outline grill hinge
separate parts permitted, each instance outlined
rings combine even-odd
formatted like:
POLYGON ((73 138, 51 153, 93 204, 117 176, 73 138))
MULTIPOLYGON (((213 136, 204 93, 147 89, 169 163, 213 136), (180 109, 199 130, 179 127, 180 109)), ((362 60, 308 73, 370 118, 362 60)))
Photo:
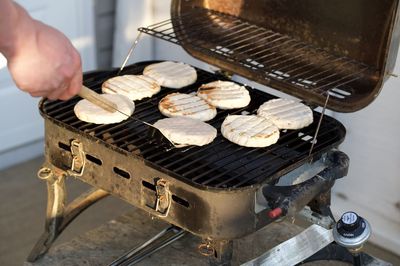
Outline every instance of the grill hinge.
POLYGON ((77 140, 72 140, 71 143, 71 153, 73 158, 72 159, 71 169, 69 171, 68 169, 68 174, 72 176, 82 176, 84 171, 86 161, 85 158, 85 152, 84 152, 82 143, 77 140))
POLYGON ((226 70, 218 69, 220 70, 215 71, 215 74, 218 75, 224 76, 224 77, 228 79, 232 79, 233 75, 233 73, 226 70))

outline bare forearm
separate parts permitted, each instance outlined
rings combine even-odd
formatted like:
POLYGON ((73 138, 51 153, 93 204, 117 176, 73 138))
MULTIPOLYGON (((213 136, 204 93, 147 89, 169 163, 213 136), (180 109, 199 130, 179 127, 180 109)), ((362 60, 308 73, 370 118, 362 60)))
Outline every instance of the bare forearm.
POLYGON ((53 99, 60 99, 64 100, 68 99, 74 95, 80 90, 82 82, 82 74, 81 63, 79 54, 68 39, 63 34, 57 30, 36 20, 32 19, 29 15, 22 7, 10 0, 0 0, 0 51, 6 58, 9 71, 16 85, 22 90, 29 93, 33 96, 43 96, 53 99))
POLYGON ((10 56, 14 53, 15 47, 19 42, 19 36, 29 34, 34 34, 29 28, 30 23, 28 22, 32 20, 25 10, 23 9, 17 4, 12 1, 8 0, 0 0, 0 52, 7 56, 6 57, 10 56))

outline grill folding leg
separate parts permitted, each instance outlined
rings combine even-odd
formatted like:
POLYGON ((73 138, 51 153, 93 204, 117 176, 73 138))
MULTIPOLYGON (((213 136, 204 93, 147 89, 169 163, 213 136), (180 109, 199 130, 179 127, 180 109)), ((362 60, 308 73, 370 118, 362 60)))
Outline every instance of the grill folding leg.
POLYGON ((39 178, 47 182, 47 187, 48 197, 45 226, 45 231, 39 239, 28 256, 27 261, 31 262, 35 261, 47 253, 51 246, 57 238, 70 223, 82 212, 87 208, 99 200, 109 195, 106 191, 94 188, 88 190, 75 199, 66 206, 66 196, 67 196, 65 184, 66 172, 51 165, 45 164, 44 167, 39 170, 38 175, 39 178))
POLYGON ((214 250, 213 254, 209 256, 209 265, 212 266, 218 266, 216 265, 223 266, 230 266, 233 255, 233 241, 231 240, 222 240, 220 241, 213 241, 212 245, 214 250))
POLYGON ((108 265, 111 266, 126 266, 133 265, 141 261, 152 254, 165 247, 171 244, 185 235, 187 233, 182 229, 178 228, 174 226, 170 226, 170 227, 163 230, 152 238, 140 246, 133 249, 129 251, 108 265))

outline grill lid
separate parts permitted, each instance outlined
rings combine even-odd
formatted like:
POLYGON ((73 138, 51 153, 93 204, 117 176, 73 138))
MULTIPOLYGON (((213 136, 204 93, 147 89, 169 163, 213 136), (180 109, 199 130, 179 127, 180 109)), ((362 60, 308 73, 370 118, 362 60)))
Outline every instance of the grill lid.
POLYGON ((293 1, 289 0, 235 1, 223 0, 218 1, 204 0, 172 0, 171 19, 140 30, 160 38, 179 44, 194 57, 232 73, 238 74, 250 79, 282 91, 314 104, 323 105, 328 93, 330 97, 327 107, 335 111, 348 112, 356 111, 366 106, 373 101, 393 69, 399 44, 398 0, 353 0, 349 1, 341 0, 324 1, 316 0, 293 1))

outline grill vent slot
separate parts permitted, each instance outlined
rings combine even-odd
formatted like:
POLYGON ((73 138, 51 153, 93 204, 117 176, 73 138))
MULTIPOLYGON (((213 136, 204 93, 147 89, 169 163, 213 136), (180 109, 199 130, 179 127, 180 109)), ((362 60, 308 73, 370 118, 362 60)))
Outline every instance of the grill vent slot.
POLYGON ((70 145, 66 144, 62 142, 58 142, 59 149, 60 148, 64 150, 69 151, 71 150, 70 145))
POLYGON ((115 173, 120 176, 126 179, 130 179, 131 176, 129 175, 131 174, 117 167, 113 167, 113 169, 114 173, 115 173))
POLYGON ((189 202, 175 195, 172 195, 172 200, 177 203, 185 207, 185 208, 189 208, 190 206, 189 202))
POLYGON ((101 162, 103 161, 94 156, 89 154, 86 154, 86 159, 93 163, 94 163, 100 166, 104 163, 101 162))
POLYGON ((143 186, 151 190, 156 191, 156 189, 155 185, 152 184, 148 182, 143 180, 142 183, 143 186))

